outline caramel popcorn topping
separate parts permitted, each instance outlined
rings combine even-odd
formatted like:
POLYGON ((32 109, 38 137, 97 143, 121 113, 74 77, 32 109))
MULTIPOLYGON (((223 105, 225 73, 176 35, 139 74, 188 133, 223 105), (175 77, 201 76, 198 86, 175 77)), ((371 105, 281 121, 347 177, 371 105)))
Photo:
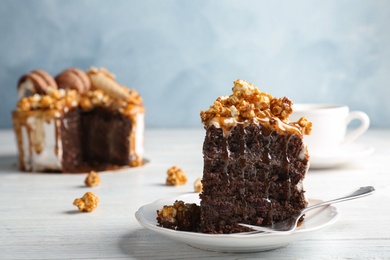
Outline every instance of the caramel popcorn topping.
POLYGON ((92 212, 98 205, 99 201, 99 198, 91 192, 87 192, 82 198, 78 198, 74 200, 73 205, 77 206, 78 207, 80 211, 88 212, 92 212))
POLYGON ((51 110, 66 111, 73 107, 79 106, 84 110, 90 110, 97 106, 102 106, 113 110, 117 110, 128 117, 137 112, 143 112, 143 101, 140 95, 134 90, 127 89, 126 87, 120 85, 115 81, 115 77, 104 68, 98 69, 93 67, 85 74, 90 77, 93 84, 93 89, 85 92, 81 92, 76 89, 64 88, 59 89, 49 86, 45 88, 45 93, 32 93, 19 99, 16 109, 16 112, 24 112, 36 110, 51 110), (92 79, 98 74, 98 81, 92 79))
POLYGON ((301 117, 295 124, 299 125, 299 126, 301 129, 302 133, 306 135, 310 135, 311 131, 312 123, 308 121, 305 117, 301 117))
POLYGON ((187 182, 187 178, 185 173, 182 169, 177 166, 172 166, 172 167, 168 169, 167 174, 166 185, 170 186, 181 185, 185 184, 187 182))
POLYGON ((310 134, 311 128, 311 122, 308 122, 306 118, 302 118, 297 122, 290 122, 288 118, 293 111, 293 102, 286 97, 280 98, 275 98, 271 95, 267 93, 259 91, 259 89, 251 83, 239 79, 235 81, 232 89, 233 93, 229 96, 224 96, 218 97, 212 106, 207 110, 200 112, 202 123, 206 126, 214 125, 216 127, 220 127, 224 130, 224 134, 228 135, 231 128, 238 124, 244 124, 252 121, 266 125, 275 131, 299 134, 310 134))
POLYGON ((164 205, 162 209, 157 211, 157 214, 160 219, 166 223, 172 223, 173 226, 176 220, 177 210, 175 207, 171 206, 164 205))
POLYGON ((100 184, 100 178, 98 173, 94 171, 91 171, 87 176, 85 180, 85 182, 86 186, 91 187, 92 187, 96 186, 100 184))
POLYGON ((24 112, 36 110, 47 110, 54 109, 60 111, 64 111, 77 106, 86 111, 98 106, 102 106, 111 109, 116 109, 123 114, 128 116, 132 113, 143 111, 142 100, 138 93, 133 89, 130 94, 131 99, 126 101, 122 100, 118 100, 109 96, 100 90, 93 90, 84 95, 81 95, 74 90, 53 90, 49 94, 43 95, 35 94, 32 96, 22 98, 18 101, 16 109, 17 112, 24 112), (138 110, 131 110, 131 108, 138 108, 138 110))

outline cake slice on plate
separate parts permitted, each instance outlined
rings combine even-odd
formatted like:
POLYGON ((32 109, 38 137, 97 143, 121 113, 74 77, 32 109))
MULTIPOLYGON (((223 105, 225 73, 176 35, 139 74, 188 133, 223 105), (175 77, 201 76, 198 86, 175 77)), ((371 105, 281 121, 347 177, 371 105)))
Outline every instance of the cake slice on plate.
POLYGON ((309 167, 309 154, 302 138, 304 134, 310 134, 312 124, 302 117, 298 122, 290 122, 288 118, 292 111, 292 103, 287 97, 275 98, 271 95, 260 91, 254 85, 243 80, 236 80, 230 96, 219 97, 209 109, 201 112, 201 118, 205 128, 206 134, 203 146, 204 165, 203 176, 203 191, 200 195, 201 201, 200 206, 201 216, 200 228, 203 233, 232 233, 246 230, 237 223, 244 223, 262 226, 272 225, 272 223, 284 220, 307 206, 303 184, 303 180, 309 167))
POLYGON ((243 80, 236 80, 232 89, 233 93, 229 96, 218 97, 210 108, 200 113, 206 132, 203 147, 204 166, 202 182, 203 190, 200 194, 200 205, 178 201, 173 206, 164 206, 161 210, 157 210, 157 222, 159 226, 179 230, 190 230, 213 234, 225 234, 248 231, 248 229, 239 225, 241 223, 263 226, 269 226, 277 222, 287 219, 307 206, 303 181, 309 167, 309 157, 307 148, 303 141, 303 135, 310 134, 312 124, 304 116, 296 122, 290 122, 288 118, 292 111, 292 103, 287 97, 275 98, 271 95, 260 91, 254 85, 243 80), (200 222, 194 225, 194 220, 200 222), (187 223, 192 225, 184 225, 180 223, 187 223))

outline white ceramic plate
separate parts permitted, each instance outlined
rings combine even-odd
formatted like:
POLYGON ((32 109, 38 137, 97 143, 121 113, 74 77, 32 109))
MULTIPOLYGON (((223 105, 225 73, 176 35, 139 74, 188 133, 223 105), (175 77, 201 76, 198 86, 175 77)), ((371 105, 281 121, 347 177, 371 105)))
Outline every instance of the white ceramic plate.
MULTIPOLYGON (((310 155, 310 165, 310 169, 322 169, 339 167, 348 164, 352 163, 360 158, 367 156, 373 153, 374 151, 373 147, 357 143, 353 143, 341 146, 337 149, 331 154, 317 155, 310 155)), ((310 154, 310 148, 308 153, 310 154)))
MULTIPOLYGON (((308 212, 302 225, 293 232, 289 233, 271 233, 265 234, 261 233, 253 234, 220 234, 220 235, 191 232, 178 231, 157 226, 157 215, 156 211, 161 209, 165 205, 172 205, 175 200, 182 200, 187 203, 195 203, 199 205, 200 201, 198 193, 192 193, 170 198, 158 200, 150 204, 142 206, 135 214, 139 223, 146 228, 166 236, 174 240, 185 243, 193 247, 210 251, 229 252, 254 252, 274 249, 286 246, 292 242, 323 229, 335 223, 339 216, 336 208, 332 206, 322 208, 308 212)), ((321 200, 309 200, 309 204, 316 204, 321 200)))

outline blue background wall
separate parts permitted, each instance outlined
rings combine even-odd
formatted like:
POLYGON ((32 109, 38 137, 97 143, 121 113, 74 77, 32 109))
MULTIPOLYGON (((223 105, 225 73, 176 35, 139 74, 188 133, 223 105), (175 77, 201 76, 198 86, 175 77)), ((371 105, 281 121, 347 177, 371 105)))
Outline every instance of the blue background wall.
POLYGON ((30 1, 8 0, 0 3, 0 128, 11 128, 10 112, 16 105, 16 83, 20 75, 36 68, 44 69, 55 75, 67 67, 74 66, 87 69, 92 65, 105 67, 115 74, 119 82, 140 92, 147 107, 147 127, 201 127, 199 111, 207 108, 218 96, 230 94, 233 81, 239 77, 254 83, 262 90, 277 96, 287 96, 296 103, 307 102, 340 103, 347 104, 354 110, 364 110, 371 118, 373 127, 390 127, 390 1, 368 0, 300 1, 148 1, 30 1))

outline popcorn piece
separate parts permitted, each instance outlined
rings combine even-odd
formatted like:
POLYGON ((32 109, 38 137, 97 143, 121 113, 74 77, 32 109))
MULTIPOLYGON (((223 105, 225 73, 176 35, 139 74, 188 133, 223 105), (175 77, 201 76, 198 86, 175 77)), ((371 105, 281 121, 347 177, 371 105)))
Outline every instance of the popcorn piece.
POLYGON ((194 183, 194 191, 195 193, 199 193, 202 192, 203 188, 202 181, 201 183, 202 179, 202 177, 201 179, 200 177, 196 179, 194 183))
POLYGON ((161 222, 165 223, 166 227, 171 228, 169 227, 173 227, 176 225, 176 221, 177 209, 173 206, 169 206, 165 205, 161 210, 157 210, 157 214, 158 218, 161 222))
POLYGON ((84 110, 91 110, 93 107, 93 105, 90 99, 86 97, 82 97, 84 98, 81 98, 80 103, 81 108, 84 110))
POLYGON ((46 91, 48 95, 54 99, 58 100, 59 99, 65 96, 66 92, 64 89, 55 89, 51 87, 48 87, 46 91))
POLYGON ((299 125, 302 129, 303 134, 310 135, 312 128, 312 123, 308 121, 305 117, 301 117, 298 121, 297 124, 299 124, 299 125))
POLYGON ((52 97, 48 95, 46 95, 42 97, 39 103, 39 107, 44 108, 42 109, 52 108, 54 105, 54 101, 52 97))
POLYGON ((17 106, 17 110, 20 111, 29 111, 31 108, 31 102, 27 99, 29 98, 23 98, 18 102, 17 106))
POLYGON ((272 114, 278 117, 283 121, 287 120, 291 113, 293 112, 292 107, 292 101, 287 98, 287 97, 277 99, 277 98, 272 99, 271 103, 270 104, 270 109, 272 114))
POLYGON ((166 185, 170 186, 181 185, 185 184, 187 182, 187 178, 183 170, 177 166, 172 166, 174 167, 169 168, 167 172, 167 174, 166 185))
POLYGON ((100 183, 100 178, 98 173, 94 171, 91 171, 86 178, 85 181, 86 186, 91 187, 98 186, 100 183))
POLYGON ((98 205, 99 201, 99 198, 91 192, 87 192, 82 198, 78 198, 74 200, 73 205, 77 206, 78 207, 80 211, 88 212, 92 212, 98 205))
POLYGON ((174 204, 169 206, 165 205, 161 210, 157 210, 157 218, 158 226, 177 230, 186 231, 192 231, 196 232, 199 228, 200 218, 200 207, 194 203, 185 203, 181 201, 176 200, 174 204))

